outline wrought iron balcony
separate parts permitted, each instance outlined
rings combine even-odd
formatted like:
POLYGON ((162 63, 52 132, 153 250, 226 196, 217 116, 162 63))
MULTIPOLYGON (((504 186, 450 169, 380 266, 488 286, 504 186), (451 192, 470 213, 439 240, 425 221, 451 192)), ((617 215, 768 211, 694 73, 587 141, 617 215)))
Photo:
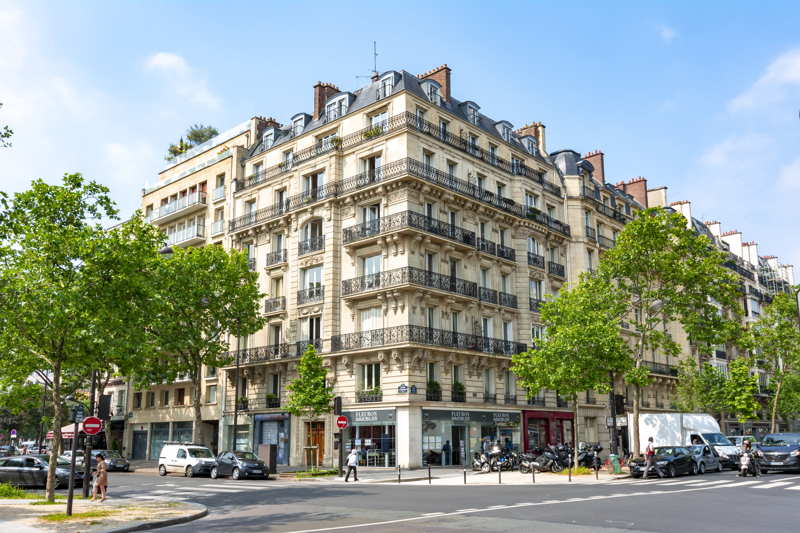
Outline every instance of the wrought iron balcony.
POLYGON ((566 399, 559 396, 556 401, 556 406, 560 408, 564 408, 569 407, 569 401, 566 399))
POLYGON ((585 226, 585 234, 588 239, 595 241, 597 240, 597 234, 595 229, 589 226, 585 226))
POLYGON ((496 254, 498 257, 512 261, 515 261, 516 259, 515 249, 504 245, 498 244, 496 250, 496 254))
POLYGON ((493 242, 483 238, 479 237, 476 242, 476 246, 479 251, 491 254, 496 256, 496 244, 493 242))
POLYGON ((298 255, 303 255, 321 250, 323 250, 325 245, 325 235, 319 235, 305 240, 298 243, 298 255))
POLYGON ((408 284, 432 288, 453 293, 472 298, 477 298, 478 294, 477 283, 462 279, 428 271, 415 267, 403 267, 396 269, 370 274, 342 281, 342 297, 350 296, 368 291, 408 284))
POLYGON ((723 263, 724 266, 753 281, 755 280, 755 274, 750 270, 746 267, 739 263, 736 258, 732 258, 727 261, 723 263))
POLYGON ((502 306, 517 309, 517 296, 513 294, 503 292, 499 292, 499 304, 502 306))
POLYGON ((506 394, 505 396, 504 394, 504 403, 508 405, 516 405, 517 403, 517 396, 515 395, 510 395, 506 394))
POLYGON ((528 397, 527 400, 527 405, 536 406, 540 406, 542 407, 546 406, 546 399, 543 397, 528 397))
POLYGON ((270 313, 281 312, 286 310, 286 299, 283 295, 279 297, 273 298, 265 300, 265 313, 269 314, 270 313))
POLYGON ((353 350, 398 344, 413 343, 480 352, 498 355, 509 356, 527 351, 527 346, 523 343, 444 330, 413 325, 406 325, 333 336, 331 340, 331 351, 353 350))
POLYGON ((565 278, 565 266, 552 261, 548 261, 548 271, 549 273, 560 277, 565 278))
POLYGON ((241 398, 239 402, 234 402, 233 398, 229 398, 226 402, 225 407, 225 412, 234 412, 234 403, 238 403, 238 411, 248 411, 280 408, 281 404, 280 397, 271 395, 269 396, 249 396, 241 398))
POLYGON ((674 366, 666 364, 659 363, 647 361, 643 361, 643 365, 649 369, 652 373, 661 375, 677 377, 678 375, 678 368, 674 366))
POLYGON ((451 401, 454 402, 466 402, 466 391, 457 391, 453 390, 452 392, 451 390, 451 401))
POLYGON ((535 312, 540 312, 541 305, 545 302, 544 301, 540 299, 534 298, 529 298, 529 307, 530 311, 535 312))
POLYGON ((320 285, 315 286, 304 289, 297 292, 297 304, 301 305, 324 301, 324 286, 320 285))
POLYGON ((497 397, 496 393, 490 393, 484 392, 483 395, 483 399, 484 403, 488 403, 495 404, 497 403, 497 397))
POLYGON ((412 211, 404 211, 343 229, 343 243, 347 244, 378 235, 406 228, 413 228, 470 246, 475 246, 476 240, 474 232, 434 219, 423 214, 412 211))
POLYGON ((481 287, 477 290, 479 290, 479 300, 481 301, 488 302, 494 304, 498 304, 498 294, 496 290, 490 289, 485 287, 481 287))
POLYGON ((283 263, 287 261, 287 249, 283 249, 267 253, 265 260, 265 267, 283 263))
POLYGON ((357 403, 376 403, 382 401, 382 391, 374 391, 366 390, 364 391, 356 391, 356 397, 357 403))
POLYGON ((544 256, 530 252, 527 253, 528 260, 528 264, 537 268, 544 269, 545 267, 545 260, 544 256))
POLYGON ((297 358, 303 353, 298 351, 295 344, 283 343, 279 344, 273 344, 257 347, 249 348, 228 352, 229 363, 228 366, 235 366, 237 359, 237 354, 239 364, 244 365, 254 363, 274 361, 297 358))
POLYGON ((441 390, 426 390, 426 400, 429 401, 442 401, 442 394, 441 390))
POLYGON ((603 248, 609 249, 613 247, 615 244, 615 240, 602 235, 598 235, 598 241, 599 245, 603 248))

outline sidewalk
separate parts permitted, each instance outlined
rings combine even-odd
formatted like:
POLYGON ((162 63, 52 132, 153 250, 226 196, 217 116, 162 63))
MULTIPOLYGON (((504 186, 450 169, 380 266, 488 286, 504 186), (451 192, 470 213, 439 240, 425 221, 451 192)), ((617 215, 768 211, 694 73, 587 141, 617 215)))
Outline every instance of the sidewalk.
MULTIPOLYGON (((596 478, 594 474, 590 475, 573 476, 571 482, 567 474, 535 473, 535 484, 541 484, 558 485, 563 484, 588 484, 606 482, 628 478, 629 474, 611 474, 601 470, 596 478)), ((484 473, 466 470, 466 485, 496 485, 499 481, 503 484, 532 484, 534 479, 530 473, 524 474, 517 472, 502 472, 499 477, 497 472, 484 473)), ((398 483, 398 469, 359 468, 359 483, 398 483)), ((464 470, 460 468, 439 468, 431 468, 431 485, 464 485, 464 470)), ((400 474, 401 484, 428 484, 428 468, 407 470, 401 469, 400 474)), ((344 482, 344 477, 327 478, 328 481, 344 482)))

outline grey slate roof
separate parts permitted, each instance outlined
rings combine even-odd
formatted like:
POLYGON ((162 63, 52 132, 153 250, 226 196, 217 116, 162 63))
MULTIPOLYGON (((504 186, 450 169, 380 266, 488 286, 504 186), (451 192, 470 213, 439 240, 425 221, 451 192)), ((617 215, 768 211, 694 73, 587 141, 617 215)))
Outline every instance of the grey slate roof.
MULTIPOLYGON (((571 149, 564 149, 549 153, 557 169, 564 175, 580 175, 581 171, 585 170, 591 174, 594 172, 594 166, 588 161, 583 159, 580 153, 571 149)), ((624 203, 628 203, 639 209, 644 209, 644 207, 630 195, 615 187, 611 183, 607 182, 601 183, 591 177, 591 181, 592 185, 606 190, 615 200, 624 203)))

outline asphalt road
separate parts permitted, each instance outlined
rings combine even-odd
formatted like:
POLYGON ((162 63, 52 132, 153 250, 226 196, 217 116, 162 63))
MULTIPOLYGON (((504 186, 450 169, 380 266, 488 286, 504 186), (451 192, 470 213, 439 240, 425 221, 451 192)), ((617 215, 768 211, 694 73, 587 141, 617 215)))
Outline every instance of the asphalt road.
POLYGON ((110 474, 111 497, 174 498, 199 502, 209 507, 209 516, 189 524, 162 529, 165 533, 240 532, 309 532, 313 531, 372 532, 506 532, 510 531, 563 532, 605 532, 628 531, 665 532, 797 532, 799 521, 800 474, 771 474, 755 479, 738 479, 733 472, 700 476, 687 476, 665 480, 624 480, 572 485, 499 485, 439 486, 328 482, 234 481, 229 479, 185 478, 174 475, 159 477, 154 474, 110 474))

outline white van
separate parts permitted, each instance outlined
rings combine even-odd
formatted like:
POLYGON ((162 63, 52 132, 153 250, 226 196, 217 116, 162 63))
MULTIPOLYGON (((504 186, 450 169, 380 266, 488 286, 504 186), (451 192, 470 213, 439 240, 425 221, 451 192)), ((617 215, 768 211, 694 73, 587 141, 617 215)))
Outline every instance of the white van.
POLYGON ((217 464, 213 454, 209 448, 198 444, 184 443, 168 443, 164 444, 159 455, 159 475, 164 476, 170 472, 182 473, 187 477, 192 477, 200 474, 209 476, 211 471, 217 464))

